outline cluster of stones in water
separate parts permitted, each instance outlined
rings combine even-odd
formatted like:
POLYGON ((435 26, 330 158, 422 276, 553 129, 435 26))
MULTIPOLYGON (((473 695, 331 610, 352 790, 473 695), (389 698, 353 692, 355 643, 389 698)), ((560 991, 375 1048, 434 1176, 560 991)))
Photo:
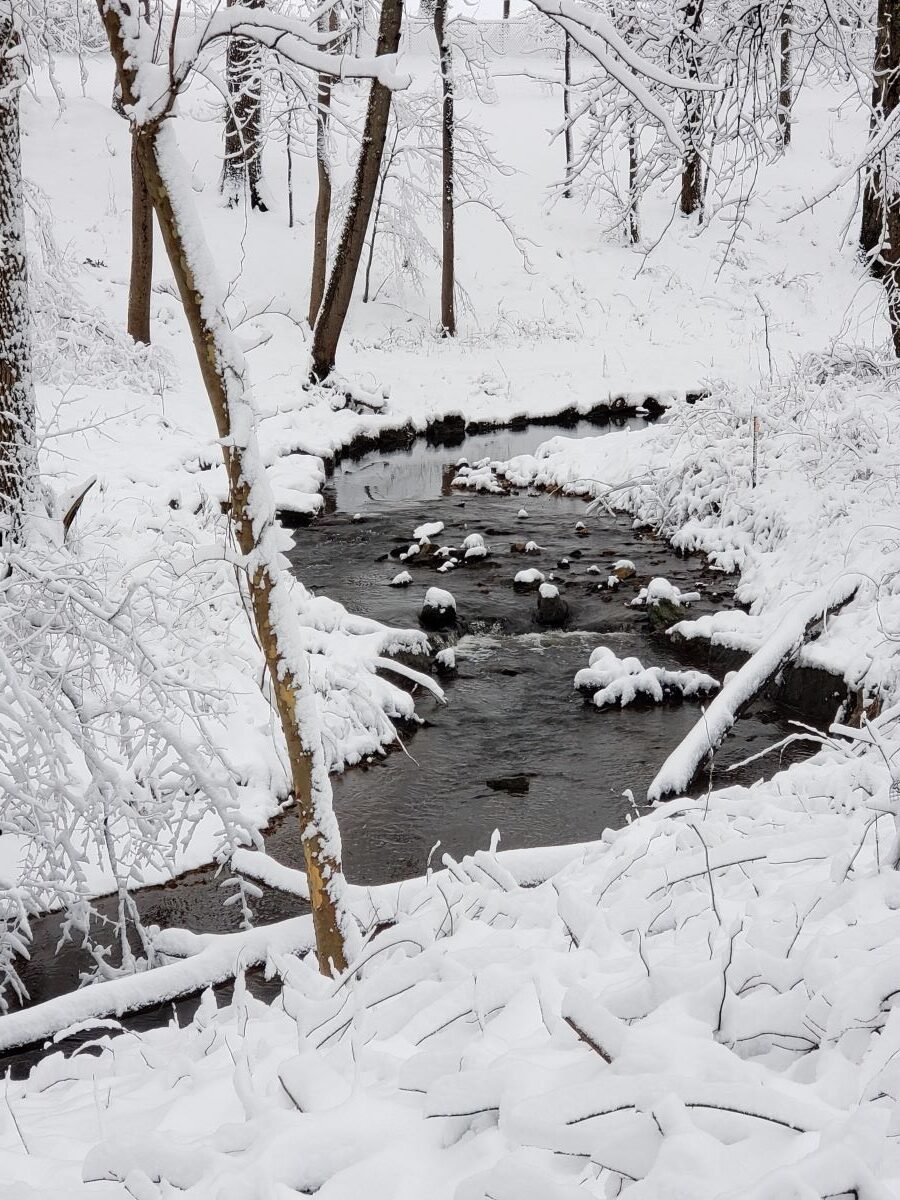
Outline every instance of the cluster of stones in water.
MULTIPOLYGON (((443 521, 433 521, 419 525, 413 532, 414 541, 397 555, 401 562, 441 560, 437 572, 446 573, 462 565, 476 565, 490 556, 490 549, 480 533, 469 533, 458 548, 434 542, 445 529, 443 521)), ((565 624, 569 615, 569 609, 552 572, 547 576, 536 566, 517 571, 512 584, 518 592, 537 592, 535 617, 538 623, 547 627, 558 627, 565 624)), ((633 607, 644 607, 653 626, 666 629, 686 616, 686 607, 700 596, 695 592, 683 592, 663 578, 655 578, 629 603, 633 607)), ((426 591, 419 618, 423 628, 437 632, 452 629, 457 623, 457 603, 451 592, 432 586, 426 591)), ((618 588, 623 581, 636 576, 635 564, 626 558, 614 563, 605 581, 598 584, 598 590, 609 592, 618 588)), ((511 543, 512 553, 535 555, 541 553, 542 547, 532 540, 511 543)), ((411 586, 414 576, 405 568, 391 579, 390 586, 399 588, 411 586)), ((455 669, 455 656, 449 651, 442 651, 436 660, 437 668, 448 671, 455 669)), ((582 520, 575 524, 576 536, 589 537, 591 532, 582 520)), ((570 568, 570 559, 564 556, 556 564, 557 569, 565 571, 570 568)), ((593 564, 586 569, 593 574, 603 574, 603 567, 593 564)), ((528 519, 527 509, 519 508, 517 518, 528 519)), ((581 550, 572 550, 569 557, 581 558, 581 550)))

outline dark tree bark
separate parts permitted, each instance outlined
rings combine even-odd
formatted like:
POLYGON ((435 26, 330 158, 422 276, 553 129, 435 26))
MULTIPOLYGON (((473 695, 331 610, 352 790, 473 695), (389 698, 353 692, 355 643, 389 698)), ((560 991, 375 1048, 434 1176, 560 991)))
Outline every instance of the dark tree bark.
POLYGON ((132 198, 131 221, 131 258, 127 321, 127 331, 134 340, 146 344, 151 343, 151 304, 153 257, 153 207, 145 182, 133 133, 131 143, 131 188, 132 198))
POLYGON ((36 490, 35 406, 31 367, 27 266, 25 241, 19 113, 19 90, 25 79, 23 46, 9 6, 0 1, 0 509, 4 536, 19 537, 28 500, 36 490))
MULTIPOLYGON (((870 261, 875 272, 882 280, 887 293, 888 312, 895 355, 900 359, 900 142, 895 135, 882 152, 877 174, 878 202, 882 227, 880 239, 872 247, 870 261)), ((890 118, 896 108, 898 100, 898 77, 900 73, 900 0, 881 0, 879 7, 879 25, 876 49, 875 78, 883 82, 881 111, 877 113, 880 123, 890 118)))
MULTIPOLYGON (((684 111, 682 126, 682 133, 686 148, 682 165, 680 200, 680 210, 684 215, 702 214, 703 200, 703 167, 701 151, 703 116, 702 98, 699 92, 686 92, 683 99, 684 111)), ((693 79, 699 78, 696 43, 702 25, 703 9, 703 0, 683 0, 680 7, 683 28, 679 35, 682 51, 684 70, 687 77, 693 79)))
MULTIPOLYGON (((391 91, 374 78, 370 90, 361 148, 349 205, 340 242, 315 327, 312 352, 311 374, 314 380, 324 380, 334 368, 338 343, 348 310, 361 258, 379 176, 391 104, 391 91)), ((395 54, 399 46, 402 17, 402 0, 382 0, 377 49, 377 55, 395 54)))
MULTIPOLYGON (((874 134, 893 113, 900 99, 900 0, 879 0, 873 70, 872 110, 870 120, 870 134, 874 134)), ((864 189, 860 235, 860 249, 868 259, 872 271, 878 278, 883 274, 885 267, 882 248, 886 240, 886 218, 884 202, 887 151, 878 155, 869 163, 864 189)))
POLYGON ((569 33, 564 32, 564 83, 563 98, 565 155, 564 198, 571 198, 572 192, 573 156, 573 133, 571 123, 571 87, 572 83, 571 62, 572 43, 569 33))
POLYGON ((790 146, 792 129, 792 52, 791 33, 792 5, 791 0, 787 0, 782 10, 780 18, 780 53, 779 76, 778 119, 783 148, 790 146))
POLYGON ((508 20, 510 17, 510 0, 503 0, 503 4, 502 15, 503 20, 508 20))
POLYGON ((434 15, 434 26, 438 47, 442 92, 442 161, 441 184, 442 238, 441 327, 443 336, 456 336, 455 290, 455 223, 454 200, 454 84, 452 68, 452 49, 446 27, 446 0, 437 0, 434 15))
MULTIPOLYGON (((314 327, 323 297, 327 273, 328 236, 332 199, 331 168, 328 141, 328 126, 330 113, 333 81, 332 75, 319 74, 318 80, 316 124, 316 152, 318 187, 314 226, 314 241, 308 319, 310 327, 314 327)), ((333 6, 327 17, 323 14, 319 19, 319 28, 323 33, 326 28, 333 34, 338 30, 338 12, 333 6)))
POLYGON ((633 104, 628 108, 627 123, 628 165, 628 190, 627 233, 629 242, 633 245, 640 243, 639 196, 639 136, 636 124, 633 104))
MULTIPOLYGON (((263 144, 262 131, 262 52, 258 43, 250 37, 233 36, 228 39, 226 54, 226 78, 228 101, 225 123, 224 158, 220 188, 229 206, 235 206, 246 196, 255 210, 266 213, 267 207, 261 193, 263 144)), ((257 9, 265 7, 265 0, 228 0, 228 7, 241 2, 248 8, 257 9)))

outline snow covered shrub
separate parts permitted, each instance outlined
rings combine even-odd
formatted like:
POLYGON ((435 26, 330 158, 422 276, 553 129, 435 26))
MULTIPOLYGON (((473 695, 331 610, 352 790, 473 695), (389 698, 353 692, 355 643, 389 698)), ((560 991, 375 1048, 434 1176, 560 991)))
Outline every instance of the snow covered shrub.
POLYGON ((36 382, 64 390, 74 384, 154 393, 174 384, 174 365, 161 349, 134 342, 123 328, 87 302, 77 283, 77 269, 70 257, 57 244, 52 234, 53 220, 47 197, 35 184, 26 185, 26 210, 29 215, 29 280, 32 322, 33 369, 36 382))
POLYGON ((6 988, 21 992, 12 953, 25 951, 29 935, 28 914, 53 907, 65 910, 64 936, 80 936, 95 961, 98 976, 133 970, 155 958, 128 889, 174 872, 180 852, 203 821, 220 858, 257 839, 239 811, 236 782, 217 745, 210 723, 223 712, 224 697, 198 681, 197 662, 204 654, 197 624, 216 615, 196 604, 198 583, 157 558, 127 570, 110 551, 84 555, 68 547, 43 544, 12 554, 0 590, 0 808, 4 878, 0 899, 0 1006, 7 1007, 6 988), (111 928, 116 954, 91 925, 91 896, 110 889, 118 894, 118 916, 111 928), (136 933, 141 950, 134 952, 128 930, 136 933))

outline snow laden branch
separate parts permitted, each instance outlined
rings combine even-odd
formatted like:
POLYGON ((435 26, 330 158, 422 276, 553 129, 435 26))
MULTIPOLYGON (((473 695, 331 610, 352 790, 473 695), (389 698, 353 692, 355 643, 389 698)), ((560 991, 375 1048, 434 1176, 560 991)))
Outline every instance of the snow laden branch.
POLYGON ((134 124, 143 125, 157 121, 171 112, 175 100, 213 43, 235 36, 253 41, 274 53, 286 64, 339 79, 375 79, 388 89, 406 88, 410 77, 397 72, 397 55, 389 54, 361 57, 347 53, 332 53, 323 48, 331 40, 304 19, 264 8, 252 9, 239 5, 217 8, 199 32, 183 33, 180 27, 180 6, 176 6, 164 62, 158 61, 156 47, 162 40, 159 30, 153 28, 141 17, 141 5, 130 0, 110 0, 99 7, 108 32, 110 21, 115 21, 134 82, 132 99, 125 108, 134 124))
POLYGON ((658 121, 673 147, 680 153, 685 149, 683 139, 666 108, 653 94, 645 80, 677 92, 716 92, 720 90, 717 84, 697 78, 675 75, 637 52, 617 30, 612 22, 595 9, 588 9, 573 0, 531 0, 537 9, 559 25, 572 40, 585 51, 642 106, 647 113, 658 121))

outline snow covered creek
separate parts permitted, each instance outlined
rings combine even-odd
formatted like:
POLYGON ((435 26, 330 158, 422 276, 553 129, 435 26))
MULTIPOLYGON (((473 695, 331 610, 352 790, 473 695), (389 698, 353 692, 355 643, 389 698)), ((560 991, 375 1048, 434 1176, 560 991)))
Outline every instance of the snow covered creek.
MULTIPOLYGON (((416 697, 421 726, 401 730, 404 747, 334 778, 335 806, 341 823, 346 873, 355 883, 387 882, 422 873, 434 843, 456 856, 489 846, 493 830, 500 829, 503 849, 588 840, 623 822, 631 809, 626 789, 640 800, 660 764, 693 725, 699 712, 696 701, 598 710, 572 687, 595 646, 608 645, 620 659, 635 655, 644 665, 707 671, 719 679, 736 664, 696 643, 677 648, 651 629, 645 610, 627 604, 652 577, 663 576, 683 590, 699 592, 692 615, 732 606, 732 582, 697 556, 683 557, 646 530, 634 530, 628 516, 587 515, 581 499, 538 493, 494 495, 455 490, 450 486, 458 459, 504 458, 530 451, 552 435, 597 436, 597 425, 583 421, 566 427, 539 425, 447 438, 419 438, 403 450, 373 450, 341 460, 326 486, 324 514, 295 533, 295 568, 307 586, 341 601, 349 610, 400 627, 416 627, 426 589, 435 585, 453 592, 458 616, 457 627, 432 635, 433 647, 454 646, 457 671, 436 677, 446 692, 446 704, 420 689, 416 697), (436 541, 458 547, 469 534, 481 534, 490 553, 442 574, 440 557, 419 554, 400 562, 416 528, 427 522, 444 522, 436 541), (513 588, 514 575, 524 568, 535 568, 557 585, 570 611, 564 628, 547 630, 536 621, 536 593, 513 588), (632 560, 636 573, 613 591, 599 587, 618 559, 632 560), (407 587, 390 586, 403 569, 413 577, 407 587), (518 547, 531 539, 541 550, 525 556, 518 547)), ((800 687, 795 673, 778 695, 763 695, 745 715, 714 759, 715 783, 749 782, 778 768, 775 756, 726 774, 726 769, 789 734, 791 717, 824 725, 841 698, 829 677, 806 674, 800 687), (802 708, 791 707, 802 689, 802 708)), ((222 907, 221 877, 208 867, 136 896, 144 922, 211 932, 236 929, 239 913, 222 907)), ((51 916, 36 925, 31 961, 21 971, 33 1004, 75 988, 85 957, 69 944, 58 949, 59 921, 51 916)), ((266 832, 266 851, 285 865, 300 867, 302 856, 295 815, 287 810, 266 832)), ((298 899, 268 888, 254 907, 260 924, 296 915, 298 899)), ((124 1019, 129 1028, 146 1028, 171 1019, 172 1004, 124 1019)), ((41 1055, 32 1048, 4 1059, 19 1074, 41 1055)), ((176 1004, 180 1019, 188 1019, 197 1002, 192 998, 176 1004)), ((278 990, 258 977, 250 981, 261 996, 278 990)))

